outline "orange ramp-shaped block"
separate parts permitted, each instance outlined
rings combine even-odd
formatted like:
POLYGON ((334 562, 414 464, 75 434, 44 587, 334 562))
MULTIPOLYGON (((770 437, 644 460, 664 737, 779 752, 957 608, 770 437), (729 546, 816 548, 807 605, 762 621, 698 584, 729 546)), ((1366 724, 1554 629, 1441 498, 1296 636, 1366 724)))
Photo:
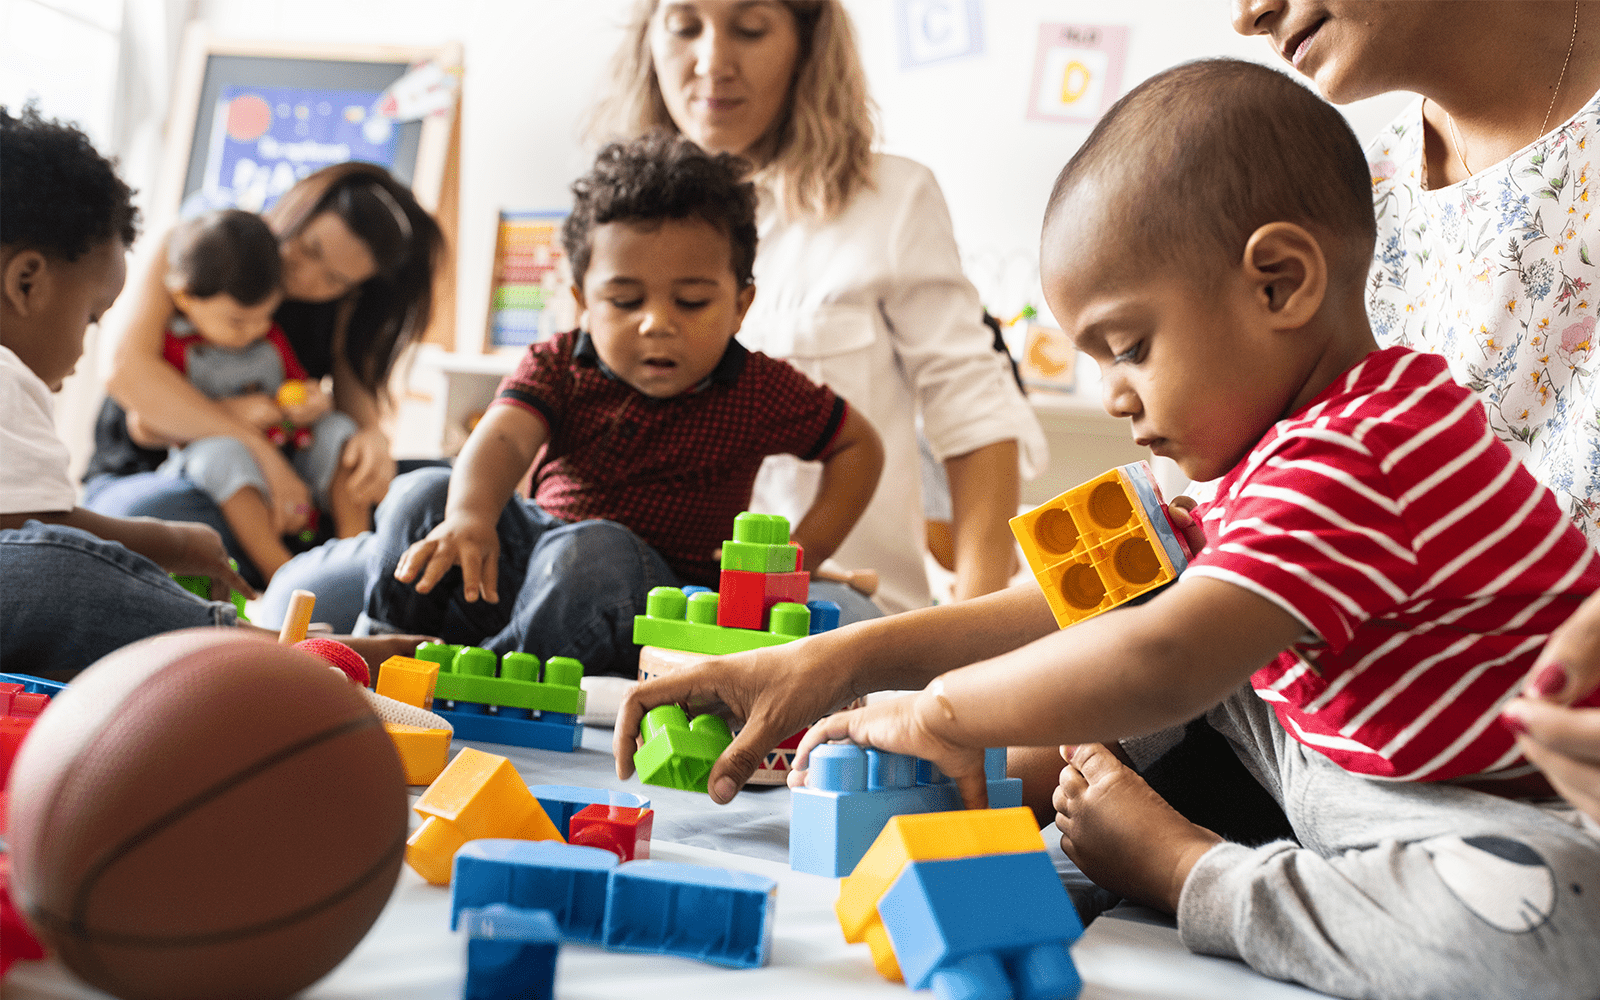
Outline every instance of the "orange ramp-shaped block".
POLYGON ((1004 809, 972 810, 893 816, 850 875, 842 880, 836 910, 846 942, 869 944, 876 969, 888 980, 903 981, 891 942, 878 915, 877 903, 909 862, 1041 851, 1044 845, 1032 811, 1024 806, 1004 809))
POLYGON ((387 721, 383 726, 393 742, 400 757, 408 785, 426 785, 436 780, 447 765, 453 730, 446 728, 430 728, 387 721))
POLYGON ((398 655, 390 657, 380 665, 375 688, 377 693, 425 710, 431 710, 440 669, 439 663, 398 655))
POLYGON ((406 860, 425 880, 438 885, 450 884, 452 859, 461 846, 471 840, 496 838, 566 842, 508 758, 465 747, 412 806, 425 820, 407 841, 406 860))
POLYGON ((1172 525, 1150 465, 1142 461, 1114 469, 1010 520, 1010 525, 1061 628, 1102 613, 1176 579, 1192 555, 1184 538, 1172 525))

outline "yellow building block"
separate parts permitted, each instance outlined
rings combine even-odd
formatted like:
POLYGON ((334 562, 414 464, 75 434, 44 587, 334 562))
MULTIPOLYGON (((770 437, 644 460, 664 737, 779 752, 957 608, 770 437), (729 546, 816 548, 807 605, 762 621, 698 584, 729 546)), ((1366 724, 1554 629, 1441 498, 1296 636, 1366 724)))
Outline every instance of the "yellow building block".
POLYGON ((1114 469, 1010 520, 1010 525, 1061 628, 1105 612, 1177 578, 1192 555, 1185 540, 1173 528, 1149 463, 1140 461, 1114 469))
POLYGON ((384 726, 399 753, 408 785, 428 785, 442 773, 449 759, 449 750, 453 732, 449 729, 435 729, 390 722, 386 722, 384 726))
POLYGON ((439 664, 414 658, 396 655, 389 658, 380 665, 375 689, 377 693, 426 710, 431 710, 439 672, 439 664))
POLYGON ((432 884, 449 884, 453 854, 466 841, 489 838, 566 841, 507 758, 470 748, 464 748, 412 806, 425 820, 407 841, 406 861, 432 884))
POLYGON ((842 880, 835 909, 847 943, 868 942, 875 967, 887 980, 903 980, 887 935, 878 916, 877 904, 908 862, 1038 851, 1044 848, 1033 812, 1024 806, 1004 809, 973 810, 893 816, 851 874, 842 880))

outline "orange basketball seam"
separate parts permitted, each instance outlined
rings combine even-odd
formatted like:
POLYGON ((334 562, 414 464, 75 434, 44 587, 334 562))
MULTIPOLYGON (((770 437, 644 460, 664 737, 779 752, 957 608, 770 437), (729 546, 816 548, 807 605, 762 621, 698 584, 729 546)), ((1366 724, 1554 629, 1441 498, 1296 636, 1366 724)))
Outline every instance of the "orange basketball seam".
POLYGON ((304 738, 277 751, 222 779, 171 809, 133 834, 89 868, 80 884, 70 909, 71 916, 63 918, 44 911, 32 900, 27 912, 31 918, 54 929, 63 930, 84 941, 91 938, 86 926, 88 900, 99 880, 111 867, 138 847, 199 807, 255 776, 318 745, 362 729, 381 725, 375 714, 369 713, 304 738))

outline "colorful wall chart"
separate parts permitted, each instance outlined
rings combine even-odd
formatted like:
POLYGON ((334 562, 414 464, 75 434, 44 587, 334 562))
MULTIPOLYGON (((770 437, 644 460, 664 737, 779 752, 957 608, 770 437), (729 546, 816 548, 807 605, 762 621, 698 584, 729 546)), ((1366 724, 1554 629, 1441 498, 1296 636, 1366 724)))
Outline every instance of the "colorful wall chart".
POLYGON ((1049 122, 1094 123, 1119 96, 1128 40, 1127 26, 1041 24, 1031 92, 1026 118, 1049 122))

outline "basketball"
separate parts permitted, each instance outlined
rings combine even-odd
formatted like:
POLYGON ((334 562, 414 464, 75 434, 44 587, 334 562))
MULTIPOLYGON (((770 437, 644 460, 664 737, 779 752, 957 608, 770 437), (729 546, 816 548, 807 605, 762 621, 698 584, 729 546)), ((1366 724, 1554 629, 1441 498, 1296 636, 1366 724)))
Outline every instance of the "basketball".
POLYGON ((9 831, 13 900, 49 948, 83 980, 124 1000, 286 998, 329 972, 361 940, 388 900, 400 869, 407 830, 407 788, 395 749, 360 689, 308 652, 232 629, 193 629, 158 636, 115 651, 85 671, 42 713, 16 759, 10 782, 9 831))

